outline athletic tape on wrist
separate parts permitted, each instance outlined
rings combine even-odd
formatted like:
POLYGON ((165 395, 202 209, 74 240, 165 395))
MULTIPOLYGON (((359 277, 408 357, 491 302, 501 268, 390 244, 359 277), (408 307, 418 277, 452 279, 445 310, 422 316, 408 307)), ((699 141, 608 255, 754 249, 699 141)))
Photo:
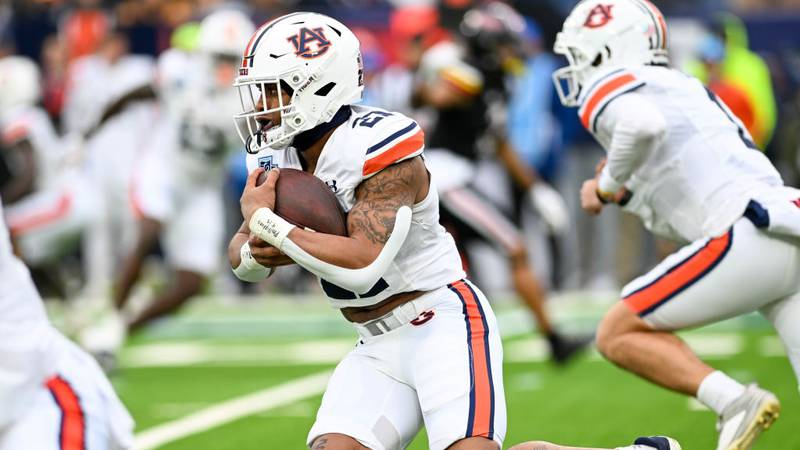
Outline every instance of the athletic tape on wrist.
POLYGON ((270 208, 259 208, 252 216, 248 224, 251 232, 266 242, 280 250, 284 240, 289 233, 295 226, 285 220, 277 215, 270 208))
POLYGON ((270 276, 275 269, 263 266, 256 261, 253 257, 250 248, 249 243, 245 242, 240 249, 240 254, 241 262, 237 267, 233 269, 233 272, 240 280, 248 282, 258 282, 270 276))

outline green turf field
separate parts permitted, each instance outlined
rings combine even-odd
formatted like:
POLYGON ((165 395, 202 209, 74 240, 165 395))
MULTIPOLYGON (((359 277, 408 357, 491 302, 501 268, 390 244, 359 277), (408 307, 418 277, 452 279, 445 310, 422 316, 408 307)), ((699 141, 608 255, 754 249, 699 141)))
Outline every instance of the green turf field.
MULTIPOLYGON (((137 421, 137 448, 175 450, 202 449, 302 449, 329 372, 354 343, 353 330, 317 298, 297 303, 255 301, 235 304, 201 301, 176 319, 170 319, 135 337, 122 355, 121 366, 112 381, 137 421)), ((530 439, 549 440, 571 445, 620 446, 639 435, 666 434, 678 438, 686 450, 711 450, 715 448, 714 416, 696 403, 648 384, 589 353, 566 368, 556 368, 546 361, 543 343, 528 331, 526 314, 511 304, 496 307, 505 338, 505 381, 509 419, 506 446, 530 439)), ((779 395, 784 410, 776 426, 763 436, 756 449, 800 450, 800 400, 794 376, 778 341, 760 318, 752 316, 688 333, 691 344, 713 364, 744 381, 756 380, 779 395)), ((556 305, 558 321, 574 330, 589 330, 605 307, 601 304, 566 301, 556 305)), ((424 432, 414 442, 410 449, 427 449, 424 432)))

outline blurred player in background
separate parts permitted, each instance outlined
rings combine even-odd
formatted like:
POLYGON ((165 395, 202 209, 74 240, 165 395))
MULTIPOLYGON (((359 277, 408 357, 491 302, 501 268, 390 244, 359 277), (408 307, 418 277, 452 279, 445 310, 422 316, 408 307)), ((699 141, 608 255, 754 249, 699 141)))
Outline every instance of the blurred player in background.
POLYGON ((0 196, 8 206, 5 215, 18 255, 28 264, 41 270, 37 272, 39 282, 46 274, 49 287, 62 290, 55 278, 63 268, 53 264, 77 247, 91 211, 95 195, 85 181, 76 176, 78 142, 58 136, 47 114, 38 104, 41 98, 40 73, 34 62, 24 57, 10 56, 0 59, 0 121, 3 151, 0 157, 4 173, 0 182, 0 196))
MULTIPOLYGON (((443 222, 451 227, 463 255, 467 255, 466 244, 475 239, 486 240, 507 257, 511 266, 511 277, 515 291, 533 313, 539 330, 548 339, 552 360, 562 364, 587 344, 589 340, 565 337, 557 332, 544 306, 545 294, 530 265, 524 236, 519 227, 477 190, 475 183, 477 161, 484 155, 495 157, 503 166, 514 181, 517 200, 527 197, 553 232, 558 233, 567 226, 568 216, 563 200, 557 192, 537 177, 532 169, 522 162, 508 141, 505 119, 507 111, 506 69, 504 65, 510 57, 509 47, 514 46, 524 26, 524 20, 508 6, 495 2, 479 9, 472 9, 465 14, 460 30, 466 37, 464 46, 450 39, 428 39, 426 35, 439 32, 434 29, 421 29, 401 22, 416 20, 419 13, 416 9, 398 11, 392 22, 406 34, 418 33, 407 41, 405 53, 409 64, 417 71, 411 106, 436 110, 435 122, 427 142, 426 162, 439 190, 443 222)), ((520 201, 514 205, 515 215, 519 214, 520 201)))
POLYGON ((8 56, 0 60, 0 123, 2 127, 3 160, 5 164, 6 175, 0 193, 6 205, 12 204, 53 182, 61 148, 57 134, 45 111, 37 106, 41 98, 41 75, 34 61, 19 56, 8 56))
MULTIPOLYGON (((43 110, 34 104, 40 100, 40 74, 33 62, 16 57, 4 61, 4 82, 9 86, 1 94, 9 105, 3 112, 6 144, 17 149, 5 154, 13 157, 11 179, 6 186, 13 201, 24 191, 27 195, 9 206, 6 216, 20 255, 29 264, 38 267, 57 261, 76 249, 84 232, 92 239, 84 239, 85 295, 99 299, 108 287, 114 264, 121 255, 114 255, 131 242, 128 190, 131 168, 154 120, 153 92, 146 88, 152 81, 154 67, 150 58, 128 55, 126 39, 118 33, 112 33, 102 44, 97 53, 79 58, 70 67, 63 119, 66 134, 62 138, 57 135, 43 110)), ((56 273, 65 269, 64 265, 37 273, 56 273)))
POLYGON ((133 443, 133 422, 95 361, 52 327, 47 319, 43 304, 23 263, 13 255, 7 229, 4 221, 0 230, 0 406, 0 450, 65 450, 69 449, 102 450, 117 450, 130 448, 133 443))
MULTIPOLYGON (((330 380, 307 441, 311 450, 403 449, 425 424, 431 450, 500 449, 506 425, 500 334, 489 303, 477 287, 465 279, 453 238, 438 223, 437 192, 423 162, 424 134, 416 122, 399 113, 352 104, 362 100, 363 78, 358 39, 344 25, 324 15, 298 12, 276 19, 257 30, 246 48, 237 84, 245 110, 235 120, 247 148, 249 177, 240 203, 245 221, 229 243, 229 257, 235 273, 245 281, 259 281, 279 266, 296 263, 317 275, 328 299, 355 327, 361 338, 356 347, 340 362, 330 380), (293 168, 312 173, 327 183, 347 213, 347 237, 314 232, 296 227, 274 213, 275 191, 281 168, 293 168), (269 171, 264 183, 257 187, 256 180, 265 170, 269 171)), ((680 448, 676 445, 629 448, 670 450, 680 448)))
POLYGON ((649 231, 686 245, 622 290, 622 300, 607 313, 598 331, 597 346, 607 359, 659 385, 694 397, 718 414, 719 450, 748 450, 763 429, 768 428, 778 416, 780 406, 776 396, 752 383, 746 386, 701 361, 672 331, 719 321, 759 310, 773 325, 783 341, 795 371, 800 378, 800 234, 800 190, 785 187, 779 174, 757 147, 742 124, 717 97, 696 80, 668 67, 667 26, 659 10, 646 0, 582 1, 571 13, 555 43, 555 51, 565 56, 570 64, 553 74, 563 104, 577 107, 582 122, 609 154, 596 177, 584 182, 581 193, 582 207, 590 214, 599 214, 606 204, 615 203, 640 217, 649 231))
POLYGON ((721 98, 742 121, 758 146, 764 150, 770 142, 777 122, 777 107, 769 67, 765 60, 755 52, 749 49, 747 28, 740 18, 731 13, 715 13, 709 26, 709 32, 702 44, 699 61, 690 61, 685 70, 699 79, 721 98))
POLYGON ((155 73, 155 65, 152 57, 130 54, 128 40, 121 32, 115 31, 107 36, 96 53, 76 59, 69 67, 62 120, 65 133, 84 136, 83 155, 85 169, 89 172, 78 182, 88 182, 96 203, 85 232, 92 238, 85 240, 83 255, 87 279, 83 294, 98 301, 106 297, 115 271, 123 255, 135 242, 135 221, 130 205, 130 186, 133 168, 152 136, 152 130, 158 118, 154 92, 151 87, 155 73))
MULTIPOLYGON (((138 278, 145 258, 161 239, 168 266, 174 271, 172 281, 137 315, 125 321, 124 328, 134 330, 153 319, 175 310, 200 291, 208 276, 218 269, 223 241, 223 222, 222 187, 228 154, 239 146, 238 138, 230 127, 230 119, 238 109, 239 102, 235 92, 230 89, 244 46, 255 28, 249 18, 241 12, 233 10, 217 10, 202 21, 197 32, 197 45, 192 53, 178 48, 167 51, 160 58, 157 90, 161 101, 160 119, 152 132, 153 136, 135 170, 130 188, 132 205, 138 219, 139 233, 135 246, 125 258, 115 286, 113 301, 116 308, 123 309, 138 278)), ((94 351, 113 350, 122 343, 112 333, 105 334, 101 325, 94 337, 90 331, 85 338, 87 346, 94 351)))

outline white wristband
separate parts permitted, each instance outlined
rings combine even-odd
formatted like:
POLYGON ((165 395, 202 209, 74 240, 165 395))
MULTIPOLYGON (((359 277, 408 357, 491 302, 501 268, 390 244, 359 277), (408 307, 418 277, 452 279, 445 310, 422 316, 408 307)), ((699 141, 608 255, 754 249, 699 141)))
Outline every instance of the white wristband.
POLYGON ((273 212, 271 209, 264 207, 257 210, 252 216, 249 222, 249 228, 252 233, 271 245, 280 250, 284 240, 289 233, 295 226, 291 224, 273 212))
POLYGON ((609 170, 607 164, 601 172, 598 183, 598 189, 603 192, 606 193, 616 194, 623 185, 623 184, 614 179, 609 170))
POLYGON ((258 263, 252 256, 249 243, 245 242, 240 249, 240 254, 241 262, 233 271, 234 273, 240 280, 248 282, 257 282, 269 277, 275 269, 269 267, 265 267, 258 263))

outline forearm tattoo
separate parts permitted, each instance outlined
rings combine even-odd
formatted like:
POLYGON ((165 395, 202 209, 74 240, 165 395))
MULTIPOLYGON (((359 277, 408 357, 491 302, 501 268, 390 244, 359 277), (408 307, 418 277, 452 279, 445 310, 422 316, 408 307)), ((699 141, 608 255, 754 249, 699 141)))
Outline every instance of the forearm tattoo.
POLYGON ((424 164, 417 157, 393 165, 383 170, 374 176, 362 182, 356 189, 356 203, 348 214, 348 230, 350 236, 363 235, 372 243, 385 244, 393 228, 397 210, 402 206, 412 206, 417 192, 420 179, 420 172, 425 173, 424 164))

